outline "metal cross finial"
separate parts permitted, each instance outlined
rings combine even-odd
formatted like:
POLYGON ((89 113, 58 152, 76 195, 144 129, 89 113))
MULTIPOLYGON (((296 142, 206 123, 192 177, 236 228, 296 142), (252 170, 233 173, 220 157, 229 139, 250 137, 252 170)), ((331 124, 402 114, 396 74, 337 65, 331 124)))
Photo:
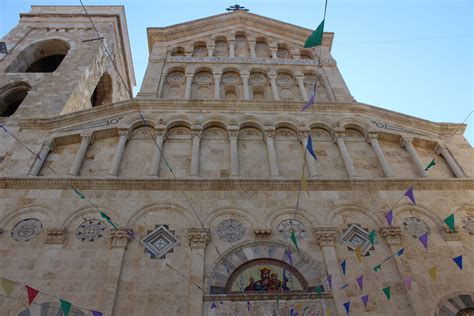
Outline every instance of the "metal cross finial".
POLYGON ((228 8, 225 9, 228 11, 243 11, 247 12, 250 10, 248 9, 243 6, 241 6, 237 4, 234 4, 236 5, 231 6, 228 8))

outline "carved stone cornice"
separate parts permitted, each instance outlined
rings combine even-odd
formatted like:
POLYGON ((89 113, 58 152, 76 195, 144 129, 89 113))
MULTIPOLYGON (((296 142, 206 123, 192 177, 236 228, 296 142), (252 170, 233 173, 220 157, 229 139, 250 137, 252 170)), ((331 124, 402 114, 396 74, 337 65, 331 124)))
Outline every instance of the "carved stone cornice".
POLYGON ((386 226, 388 227, 384 227, 380 228, 380 233, 382 237, 386 240, 388 244, 392 245, 396 245, 400 244, 401 233, 401 229, 400 226, 386 226))
POLYGON ((200 228, 189 228, 188 231, 187 235, 189 243, 189 246, 194 249, 202 249, 206 248, 208 241, 210 237, 210 229, 200 228))
POLYGON ((334 246, 337 239, 337 234, 336 227, 317 227, 313 229, 314 236, 317 243, 322 246, 334 246))
POLYGON ((115 229, 111 231, 110 236, 110 244, 111 248, 126 248, 128 244, 129 241, 128 232, 126 229, 115 229))
POLYGON ((45 244, 64 244, 65 238, 65 229, 63 228, 50 228, 46 229, 46 237, 45 244))
POLYGON ((267 238, 271 236, 272 232, 272 230, 268 228, 256 228, 258 229, 254 229, 254 233, 255 237, 260 238, 267 238))
MULTIPOLYGON (((232 190, 298 191, 301 184, 299 180, 270 179, 266 180, 220 179, 211 180, 205 179, 157 179, 111 178, 101 177, 103 178, 81 177, 74 178, 64 177, 39 177, 24 176, 20 177, 0 177, 0 189, 61 189, 68 190, 73 186, 79 189, 110 190, 217 190, 225 191, 232 190)), ((319 178, 316 180, 307 179, 308 187, 311 191, 319 191, 336 190, 340 191, 361 190, 404 190, 409 186, 413 185, 416 190, 426 190, 430 191, 445 190, 474 190, 474 179, 459 178, 445 179, 376 179, 372 180, 360 179, 343 179, 339 180, 319 178)))

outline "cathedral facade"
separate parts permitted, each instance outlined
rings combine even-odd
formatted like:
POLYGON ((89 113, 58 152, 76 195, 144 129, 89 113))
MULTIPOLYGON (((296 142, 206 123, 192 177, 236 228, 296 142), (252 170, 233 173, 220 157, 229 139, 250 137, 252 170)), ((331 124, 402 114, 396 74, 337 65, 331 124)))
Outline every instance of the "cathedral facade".
POLYGON ((302 48, 311 30, 240 10, 166 27, 148 28, 149 63, 137 97, 130 97, 135 81, 124 8, 120 6, 83 7, 34 6, 4 38, 5 48, 0 55, 0 276, 0 315, 64 315, 60 298, 72 304, 70 315, 175 315, 474 315, 474 176, 473 149, 463 136, 465 124, 437 123, 357 102, 349 91, 331 53, 334 34, 325 32, 320 47, 302 48), (25 284, 39 291, 29 306, 25 284), (316 103, 306 111, 301 110, 316 91, 316 103), (445 220, 453 214, 454 226, 445 220))

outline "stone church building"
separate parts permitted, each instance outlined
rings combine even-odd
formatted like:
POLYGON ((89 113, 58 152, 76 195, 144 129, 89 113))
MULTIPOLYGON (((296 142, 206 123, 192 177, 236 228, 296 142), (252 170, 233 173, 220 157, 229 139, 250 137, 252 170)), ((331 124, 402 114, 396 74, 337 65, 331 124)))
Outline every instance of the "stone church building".
POLYGON ((0 315, 62 315, 58 297, 73 303, 70 315, 92 315, 92 310, 114 315, 345 315, 348 301, 351 315, 474 315, 474 150, 463 136, 466 126, 458 123, 436 123, 355 101, 331 53, 335 33, 325 32, 320 47, 302 48, 311 30, 240 10, 170 26, 148 28, 149 63, 137 97, 130 98, 135 79, 124 8, 120 6, 87 6, 88 15, 78 6, 32 6, 30 13, 21 13, 19 24, 0 40, 7 45, 0 55, 0 264, 0 278, 16 282, 11 294, 0 287, 0 315), (28 307, 25 284, 41 292, 28 307), (311 110, 300 111, 312 94, 316 84, 317 98, 311 110), (443 220, 454 212, 455 230, 450 229, 443 220), (416 204, 403 194, 412 186, 416 204), (463 254, 463 270, 452 259, 463 254), (318 160, 306 150, 309 138, 318 160), (385 218, 391 209, 394 216, 390 226, 385 218), (419 239, 427 236, 427 250, 419 239), (434 158, 436 165, 425 170, 434 158))

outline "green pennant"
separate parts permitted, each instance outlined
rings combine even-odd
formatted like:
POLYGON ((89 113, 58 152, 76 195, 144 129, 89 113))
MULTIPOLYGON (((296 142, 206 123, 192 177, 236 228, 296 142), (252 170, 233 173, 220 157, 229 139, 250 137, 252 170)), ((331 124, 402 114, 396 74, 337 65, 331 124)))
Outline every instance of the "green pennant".
POLYGON ((391 296, 391 289, 389 285, 388 287, 384 288, 383 291, 385 294, 387 298, 387 300, 390 300, 391 296))
POLYGON ((381 268, 382 264, 379 264, 372 269, 376 272, 380 270, 381 270, 381 268))
POLYGON ((318 297, 321 298, 322 287, 320 286, 316 286, 315 288, 315 292, 316 292, 318 297))
POLYGON ((372 245, 372 247, 375 243, 376 238, 376 234, 375 230, 372 230, 369 234, 368 236, 370 241, 372 245))
POLYGON ((322 43, 324 28, 324 21, 325 23, 324 19, 320 24, 315 31, 314 30, 310 36, 309 36, 304 45, 304 48, 308 48, 321 45, 322 43))
POLYGON ((113 229, 118 229, 118 228, 112 221, 110 217, 103 212, 99 212, 100 216, 104 219, 113 227, 115 228, 113 229))
POLYGON ((72 305, 70 302, 60 299, 61 308, 63 312, 64 316, 68 316, 69 313, 71 309, 72 305))
POLYGON ((444 218, 444 221, 448 226, 450 228, 451 232, 455 232, 455 219, 454 214, 449 215, 445 220, 444 218))
POLYGON ((290 237, 292 241, 296 248, 296 249, 300 250, 299 249, 297 242, 297 239, 295 234, 293 230, 292 231, 290 237))
POLYGON ((428 170, 436 165, 435 159, 434 159, 426 166, 425 171, 429 171, 428 170))
POLYGON ((85 199, 85 195, 83 194, 79 191, 77 189, 73 188, 74 192, 77 194, 80 199, 85 199))

